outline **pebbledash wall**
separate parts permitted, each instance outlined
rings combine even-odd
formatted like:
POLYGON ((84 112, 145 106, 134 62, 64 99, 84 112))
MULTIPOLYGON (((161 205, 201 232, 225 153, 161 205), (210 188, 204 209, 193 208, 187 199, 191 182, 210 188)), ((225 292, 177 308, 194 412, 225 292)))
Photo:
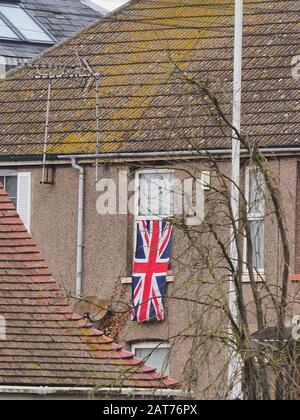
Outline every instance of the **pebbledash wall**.
MULTIPOLYGON (((31 172, 31 232, 55 277, 71 295, 75 295, 76 255, 78 184, 78 172, 71 168, 70 164, 56 165, 54 185, 40 185, 42 169, 36 166, 18 168, 23 172, 31 172)), ((92 164, 85 164, 84 221, 83 280, 83 296, 96 296, 102 299, 110 300, 118 287, 124 294, 123 299, 130 302, 131 284, 122 284, 121 279, 131 275, 133 251, 133 217, 129 215, 99 215, 96 210, 96 201, 100 194, 95 187, 95 170, 92 164)), ((299 244, 296 239, 299 232, 298 224, 300 195, 299 178, 300 157, 290 157, 270 158, 270 164, 275 174, 279 177, 288 228, 289 240, 292 252, 291 274, 300 271, 299 262, 300 258, 299 244)), ((138 325, 129 321, 120 334, 120 341, 129 348, 132 342, 166 340, 177 335, 191 321, 188 306, 183 302, 173 301, 168 304, 166 321, 159 324, 146 324, 138 325)), ((278 242, 278 232, 273 221, 269 218, 265 231, 265 278, 274 280, 282 263, 281 252, 278 242)), ((170 376, 182 380, 183 370, 191 344, 188 340, 175 342, 170 354, 170 376)), ((189 270, 181 270, 175 263, 172 267, 175 281, 168 284, 168 294, 173 294, 189 277, 189 270)), ((100 165, 100 174, 109 176, 117 182, 119 170, 132 172, 132 164, 120 164, 116 163, 109 166, 100 165)), ((202 388, 207 382, 207 371, 196 372, 191 385, 200 399, 202 388)), ((291 292, 296 297, 292 312, 300 314, 300 283, 292 283, 291 292)), ((176 231, 173 252, 175 258, 184 248, 184 242, 176 231)), ((204 161, 184 163, 186 167, 209 169, 204 161)), ((221 356, 215 363, 212 371, 217 375, 224 361, 221 356)), ((221 164, 229 175, 231 168, 229 162, 224 160, 221 164)), ((223 389, 215 389, 215 395, 221 395, 223 389)), ((173 167, 182 167, 183 163, 173 163, 173 167)), ((145 161, 141 169, 148 168, 145 161)), ((156 161, 157 169, 161 166, 156 161)))

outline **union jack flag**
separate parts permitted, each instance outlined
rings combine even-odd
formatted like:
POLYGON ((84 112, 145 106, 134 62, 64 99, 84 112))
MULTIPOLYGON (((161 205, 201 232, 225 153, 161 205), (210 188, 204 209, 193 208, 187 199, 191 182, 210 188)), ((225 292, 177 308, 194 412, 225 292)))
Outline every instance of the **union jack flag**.
POLYGON ((170 257, 172 245, 172 239, 173 227, 166 222, 158 220, 153 221, 141 221, 137 223, 137 242, 134 262, 132 282, 132 320, 140 322, 153 321, 163 321, 165 317, 163 300, 166 290, 166 279, 170 264, 170 257))

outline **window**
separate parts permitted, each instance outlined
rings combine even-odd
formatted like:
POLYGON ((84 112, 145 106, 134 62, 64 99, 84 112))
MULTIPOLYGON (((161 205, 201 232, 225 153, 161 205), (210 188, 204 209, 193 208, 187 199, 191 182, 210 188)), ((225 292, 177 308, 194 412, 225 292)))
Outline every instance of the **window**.
POLYGON ((9 39, 16 39, 18 40, 19 38, 13 30, 6 24, 4 20, 0 17, 0 38, 9 39))
POLYGON ((4 78, 7 72, 12 69, 24 64, 29 60, 25 58, 8 57, 2 56, 0 56, 0 78, 4 78))
POLYGON ((40 25, 36 22, 34 18, 29 15, 20 5, 12 5, 0 4, 0 36, 4 38, 15 39, 36 42, 53 43, 53 40, 40 25))
POLYGON ((31 197, 31 172, 21 172, 17 173, 16 171, 0 170, 0 182, 6 190, 10 198, 12 199, 23 222, 28 231, 30 231, 31 197))
POLYGON ((0 183, 3 185, 7 192, 9 196, 17 207, 17 192, 18 180, 17 175, 9 175, 7 176, 0 176, 0 183))
POLYGON ((211 187, 211 172, 209 171, 202 171, 201 176, 201 181, 203 185, 204 190, 209 191, 211 187))
MULTIPOLYGON (((264 229, 265 207, 265 192, 263 175, 253 170, 248 168, 246 174, 246 197, 248 204, 248 220, 253 249, 253 259, 252 263, 254 268, 258 271, 262 273, 264 272, 264 229)), ((245 239, 245 256, 247 251, 247 244, 245 239)), ((245 260, 248 264, 247 258, 245 260)))
POLYGON ((137 173, 138 189, 137 218, 152 219, 172 216, 174 212, 174 193, 173 189, 174 173, 168 170, 149 171, 145 170, 137 173))
POLYGON ((170 375, 169 362, 169 353, 170 349, 169 344, 165 343, 151 342, 143 342, 145 343, 140 343, 132 345, 132 351, 137 358, 144 360, 145 364, 156 368, 159 373, 163 373, 165 375, 170 375))

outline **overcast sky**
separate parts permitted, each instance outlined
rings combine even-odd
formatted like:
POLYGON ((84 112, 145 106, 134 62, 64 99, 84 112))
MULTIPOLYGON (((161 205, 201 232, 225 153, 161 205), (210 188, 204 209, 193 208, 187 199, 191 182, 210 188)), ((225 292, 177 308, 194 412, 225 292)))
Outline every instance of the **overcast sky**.
POLYGON ((99 4, 105 8, 106 9, 110 11, 114 10, 115 8, 119 7, 123 4, 126 3, 127 0, 94 0, 94 2, 99 4))

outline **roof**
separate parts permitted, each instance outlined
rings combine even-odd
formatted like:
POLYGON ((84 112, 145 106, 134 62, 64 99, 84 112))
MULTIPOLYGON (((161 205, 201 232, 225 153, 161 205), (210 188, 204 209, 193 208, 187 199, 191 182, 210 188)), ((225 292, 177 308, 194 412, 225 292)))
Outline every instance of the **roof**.
MULTIPOLYGON (((20 2, 25 9, 55 38, 56 42, 60 42, 73 35, 79 31, 83 27, 91 24, 101 16, 98 12, 84 4, 79 0, 20 0, 20 2)), ((49 48, 49 44, 36 43, 32 42, 15 42, 0 40, 0 56, 15 57, 29 59, 39 54, 49 48)), ((8 0, 7 3, 11 2, 8 0)))
MULTIPOLYGON (((174 62, 191 77, 210 81, 212 89, 220 99, 226 113, 231 113, 233 61, 234 0, 212 0, 203 2, 199 0, 142 0, 133 1, 116 12, 100 20, 59 46, 42 55, 36 62, 65 63, 74 62, 74 51, 78 52, 87 59, 93 68, 100 73, 100 153, 175 151, 198 149, 222 149, 230 146, 230 132, 227 138, 221 135, 220 129, 198 89, 187 84, 175 68, 174 62)), ((243 61, 243 129, 256 143, 265 147, 300 146, 299 103, 299 81, 293 79, 291 63, 293 57, 299 53, 299 20, 300 4, 298 0, 245 0, 244 54, 243 61)), ((32 80, 35 71, 24 68, 10 74, 11 79, 0 83, 0 154, 8 156, 41 155, 43 148, 47 82, 32 80)), ((51 155, 96 153, 95 119, 95 90, 91 89, 84 95, 81 81, 57 80, 53 82, 50 119, 50 131, 47 152, 51 155)))
POLYGON ((5 190, 0 186, 0 315, 5 317, 7 335, 5 340, 0 340, 0 386, 95 387, 113 387, 163 389, 170 389, 176 387, 176 382, 157 373, 153 368, 146 366, 131 353, 125 351, 100 331, 86 327, 86 323, 77 316, 73 314, 68 302, 57 283, 51 276, 45 262, 32 238, 26 230, 5 190))

